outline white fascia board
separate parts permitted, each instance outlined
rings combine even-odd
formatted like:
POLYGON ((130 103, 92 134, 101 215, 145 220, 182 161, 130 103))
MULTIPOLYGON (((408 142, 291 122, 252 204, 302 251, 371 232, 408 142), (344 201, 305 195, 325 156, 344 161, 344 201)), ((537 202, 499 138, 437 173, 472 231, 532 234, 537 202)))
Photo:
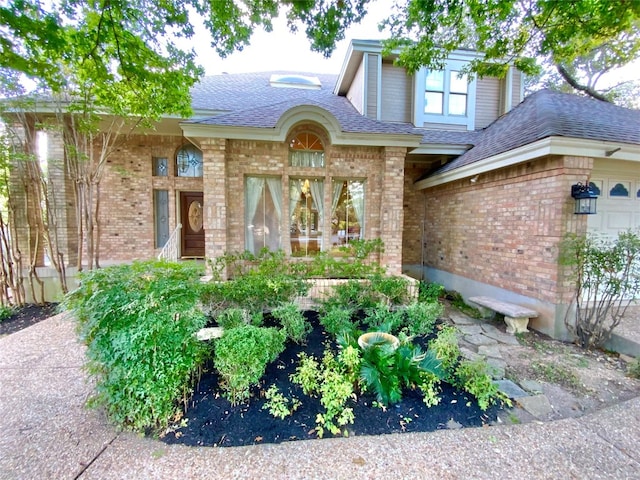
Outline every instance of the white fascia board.
POLYGON ((430 154, 461 155, 467 151, 472 145, 463 145, 441 144, 426 144, 415 149, 410 152, 410 154, 430 154))
POLYGON ((443 184, 514 165, 549 155, 567 155, 584 157, 601 158, 606 157, 606 152, 618 148, 622 148, 613 154, 609 158, 621 160, 640 161, 640 145, 624 144, 618 142, 596 141, 582 139, 561 137, 549 137, 510 151, 502 153, 420 181, 414 184, 414 190, 420 190, 437 186, 443 184))
MULTIPOLYGON (((181 127, 184 135, 188 137, 215 138, 220 138, 238 140, 250 140, 263 141, 284 142, 288 129, 245 127, 215 126, 202 124, 182 123, 181 127)), ((419 145, 422 135, 383 134, 337 132, 329 132, 332 145, 377 146, 395 146, 411 148, 419 145)))

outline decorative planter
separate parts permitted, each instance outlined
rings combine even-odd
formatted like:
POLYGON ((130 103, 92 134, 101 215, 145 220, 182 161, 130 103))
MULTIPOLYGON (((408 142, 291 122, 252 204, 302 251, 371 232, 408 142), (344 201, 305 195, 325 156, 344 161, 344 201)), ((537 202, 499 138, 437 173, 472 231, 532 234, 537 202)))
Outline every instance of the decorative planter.
POLYGON ((362 335, 358 338, 358 343, 362 349, 365 349, 373 347, 380 347, 385 345, 389 345, 394 351, 399 345, 399 339, 393 335, 383 332, 369 332, 362 335))

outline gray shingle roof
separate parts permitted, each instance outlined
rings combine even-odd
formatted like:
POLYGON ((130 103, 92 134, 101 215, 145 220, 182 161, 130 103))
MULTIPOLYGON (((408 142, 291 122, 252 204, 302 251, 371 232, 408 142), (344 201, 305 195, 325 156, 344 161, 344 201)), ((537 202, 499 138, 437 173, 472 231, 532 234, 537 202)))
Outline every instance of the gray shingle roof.
POLYGON ((556 92, 549 90, 541 90, 527 97, 523 102, 478 133, 473 142, 474 146, 464 154, 440 168, 433 175, 443 173, 534 142, 538 140, 552 136, 570 137, 580 139, 610 141, 633 144, 640 144, 640 111, 619 107, 609 103, 581 96, 556 92))
POLYGON ((422 132, 409 123, 381 122, 362 116, 345 97, 335 95, 332 91, 338 76, 303 73, 295 74, 319 77, 322 85, 320 89, 291 88, 272 87, 269 81, 272 74, 289 74, 293 72, 259 72, 261 73, 228 74, 206 77, 192 89, 193 109, 218 110, 224 113, 204 119, 192 120, 193 123, 222 126, 273 128, 283 113, 292 108, 305 105, 320 107, 331 113, 338 121, 343 132, 356 133, 401 134, 420 135, 422 132))

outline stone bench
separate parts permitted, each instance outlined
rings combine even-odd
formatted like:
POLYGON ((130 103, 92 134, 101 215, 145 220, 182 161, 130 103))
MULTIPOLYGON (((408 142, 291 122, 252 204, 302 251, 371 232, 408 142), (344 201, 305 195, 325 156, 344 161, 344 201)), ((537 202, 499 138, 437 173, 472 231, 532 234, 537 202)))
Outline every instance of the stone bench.
POLYGON ((539 314, 535 311, 516 304, 507 303, 493 298, 481 296, 471 297, 468 300, 480 306, 480 310, 483 315, 488 311, 495 312, 502 314, 507 325, 506 331, 511 334, 528 332, 527 326, 530 318, 537 318, 539 314))

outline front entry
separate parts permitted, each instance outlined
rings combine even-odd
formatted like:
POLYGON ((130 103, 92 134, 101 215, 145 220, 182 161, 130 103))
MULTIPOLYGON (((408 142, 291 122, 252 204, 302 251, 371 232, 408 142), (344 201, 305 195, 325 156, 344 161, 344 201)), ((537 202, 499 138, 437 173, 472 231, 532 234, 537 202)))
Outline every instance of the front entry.
POLYGON ((180 192, 180 203, 182 227, 181 234, 181 253, 182 257, 205 257, 205 243, 203 223, 203 192, 180 192))

